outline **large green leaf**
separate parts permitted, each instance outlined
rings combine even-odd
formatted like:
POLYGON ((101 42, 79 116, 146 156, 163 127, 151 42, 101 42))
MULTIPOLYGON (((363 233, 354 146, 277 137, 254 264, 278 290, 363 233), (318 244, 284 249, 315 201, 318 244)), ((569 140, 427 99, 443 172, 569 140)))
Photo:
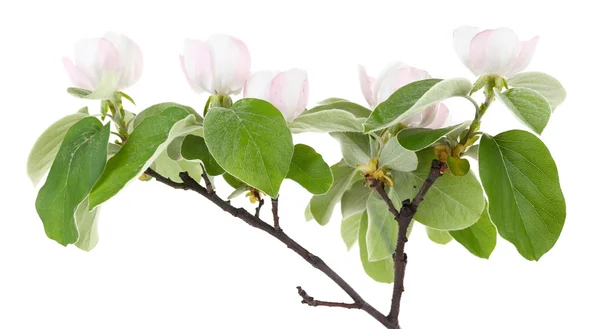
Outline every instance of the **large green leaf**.
MULTIPOLYGON (((425 196, 424 201, 420 204, 414 219, 429 227, 441 230, 456 230, 468 227, 475 223, 479 218, 484 208, 485 204, 482 187, 471 170, 464 176, 460 177, 450 174, 446 174, 436 180, 425 196)), ((419 163, 417 170, 410 172, 393 172, 395 185, 390 194, 396 207, 400 207, 403 200, 413 199, 429 174, 431 162, 434 157, 432 148, 417 152, 419 163)))
POLYGON ((371 137, 363 133, 351 132, 337 132, 329 134, 336 139, 340 143, 343 157, 346 162, 352 166, 363 165, 368 164, 371 159, 375 157, 375 153, 372 146, 371 137))
POLYGON ((426 227, 426 233, 430 240, 438 244, 444 245, 447 244, 452 241, 452 237, 449 233, 448 231, 443 230, 439 230, 428 227, 426 227))
POLYGON ((71 126, 80 120, 88 116, 86 107, 85 110, 67 116, 57 121, 47 128, 38 138, 30 152, 27 162, 27 174, 34 185, 37 185, 48 170, 55 158, 65 135, 71 126))
POLYGON ((375 193, 372 189, 366 186, 362 180, 358 180, 347 190, 343 194, 341 201, 341 207, 342 217, 346 218, 359 212, 363 212, 366 208, 367 201, 372 194, 375 193))
POLYGON ((343 100, 335 100, 305 111, 290 124, 290 128, 293 133, 312 132, 322 133, 333 132, 363 132, 363 124, 368 116, 370 115, 371 111, 358 104, 343 100))
POLYGON ((78 239, 74 244, 80 249, 86 251, 92 250, 97 244, 99 239, 98 232, 98 217, 99 207, 97 207, 92 210, 88 210, 89 204, 89 199, 85 198, 83 202, 78 206, 74 216, 78 232, 78 239))
POLYGON ((449 231, 450 235, 470 252, 477 257, 488 259, 496 246, 496 239, 497 233, 496 228, 490 219, 487 206, 477 222, 471 226, 462 230, 453 231, 449 231))
POLYGON ((181 146, 181 154, 184 159, 189 160, 200 160, 203 164, 208 174, 212 176, 217 176, 222 174, 225 172, 219 165, 209 151, 205 141, 202 137, 194 135, 187 135, 184 139, 181 146))
POLYGON ((540 94, 533 90, 525 88, 512 88, 501 93, 495 88, 495 93, 500 101, 508 108, 512 111, 519 120, 540 135, 546 126, 549 120, 552 110, 547 100, 540 94))
POLYGON ((501 236, 515 245, 520 254, 528 260, 538 260, 554 246, 561 232, 566 216, 566 205, 560 186, 558 172, 554 161, 549 151, 541 140, 529 132, 517 130, 511 130, 495 136, 484 135, 481 140, 479 151, 479 173, 489 201, 489 213, 501 236))
POLYGON ((368 255, 368 259, 370 262, 383 260, 392 256, 395 250, 398 232, 398 225, 394 218, 393 214, 389 211, 385 202, 377 195, 373 194, 367 202, 366 207, 368 218, 368 227, 366 237, 366 244, 368 255))
POLYGON ((278 195, 281 184, 289 169, 293 154, 293 147, 292 136, 284 117, 279 110, 266 101, 255 99, 240 99, 230 108, 214 108, 209 111, 204 122, 204 132, 207 146, 210 152, 221 167, 240 180, 264 192, 275 199, 278 195))
POLYGON ((566 96, 566 91, 558 80, 547 74, 539 72, 522 72, 507 80, 508 85, 515 87, 529 88, 541 94, 549 103, 553 110, 565 100, 566 96))
MULTIPOLYGON (((132 129, 135 129, 141 122, 147 118, 161 113, 165 110, 169 108, 177 107, 181 108, 185 110, 190 114, 194 115, 198 124, 202 124, 204 119, 191 107, 171 102, 167 102, 163 103, 159 103, 151 106, 147 108, 138 114, 134 119, 131 125, 132 129)), ((203 135, 198 131, 193 131, 200 136, 203 135)), ((198 127, 199 129, 202 127, 198 127)))
POLYGON ((403 171, 412 171, 416 169, 418 164, 418 160, 415 152, 408 150, 401 146, 396 138, 392 138, 385 144, 381 152, 379 159, 379 167, 383 167, 394 170, 403 171))
POLYGON ((71 127, 66 134, 48 175, 46 182, 39 191, 36 201, 36 209, 43 223, 47 236, 63 245, 75 243, 78 238, 78 233, 74 215, 77 208, 87 196, 101 174, 105 167, 107 157, 108 143, 110 132, 110 125, 103 125, 97 118, 88 117, 80 120, 71 127))
POLYGON ((397 139, 401 146, 409 150, 418 151, 426 148, 434 144, 445 136, 452 135, 460 132, 468 127, 471 121, 465 121, 463 123, 448 127, 438 129, 420 128, 407 128, 400 131, 397 135, 397 139))
POLYGON ((392 94, 389 98, 378 105, 364 124, 364 131, 367 132, 384 129, 398 123, 411 116, 422 111, 431 105, 451 97, 468 95, 472 86, 468 79, 461 78, 444 80, 438 79, 427 79, 413 82, 402 87, 392 94))
POLYGON ((375 281, 383 283, 392 283, 394 280, 394 263, 392 257, 387 258, 383 260, 371 262, 368 258, 367 244, 366 242, 367 238, 368 222, 369 221, 367 212, 364 211, 360 223, 358 238, 361 262, 366 273, 375 281))
POLYGON ((91 192, 90 197, 90 210, 108 200, 116 194, 129 182, 137 177, 146 170, 174 138, 187 134, 196 127, 196 117, 179 106, 172 106, 147 116, 134 130, 120 151, 108 161, 106 168, 91 192))
POLYGON ((354 214, 348 217, 344 218, 341 223, 341 232, 342 238, 347 247, 348 250, 350 250, 358 240, 360 224, 361 219, 363 216, 364 208, 363 211, 354 214))
POLYGON ((332 173, 327 163, 323 160, 322 156, 311 147, 303 144, 298 144, 294 146, 294 152, 291 164, 286 178, 288 178, 297 182, 308 191, 313 194, 323 194, 327 192, 333 183, 333 178, 332 173))
POLYGON ((333 175, 333 184, 326 194, 312 196, 310 203, 310 213, 315 220, 321 225, 326 225, 331 218, 335 206, 340 200, 345 191, 351 186, 351 184, 360 178, 360 174, 358 174, 358 170, 348 165, 345 162, 342 161, 330 167, 333 175))

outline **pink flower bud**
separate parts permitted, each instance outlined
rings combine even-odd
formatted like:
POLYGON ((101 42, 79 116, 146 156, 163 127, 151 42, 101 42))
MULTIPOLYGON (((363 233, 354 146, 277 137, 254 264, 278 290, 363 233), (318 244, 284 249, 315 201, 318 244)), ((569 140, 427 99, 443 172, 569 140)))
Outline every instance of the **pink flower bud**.
POLYGON ((251 61, 249 52, 245 44, 241 41, 235 38, 224 35, 213 35, 205 42, 198 40, 185 39, 183 55, 180 55, 181 67, 190 86, 196 91, 200 93, 207 92, 213 94, 227 95, 238 94, 243 87, 245 82, 250 74, 250 65, 251 61))
POLYGON ((477 76, 490 75, 496 75, 504 77, 511 77, 525 69, 530 63, 536 48, 539 37, 535 37, 527 41, 520 41, 517 35, 512 30, 505 28, 501 28, 481 31, 477 27, 463 26, 454 31, 454 46, 457 53, 462 62, 477 76))
POLYGON ((260 71, 253 74, 246 83, 244 90, 244 98, 256 98, 268 101, 280 110, 288 122, 292 121, 305 110, 308 100, 308 88, 307 71, 299 69, 292 69, 282 72, 260 71))

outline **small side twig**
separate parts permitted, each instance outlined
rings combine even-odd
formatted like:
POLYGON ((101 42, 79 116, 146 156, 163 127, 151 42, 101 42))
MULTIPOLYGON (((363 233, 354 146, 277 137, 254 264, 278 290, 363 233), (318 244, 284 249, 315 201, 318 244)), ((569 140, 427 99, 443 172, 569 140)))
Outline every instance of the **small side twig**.
POLYGON ((214 193, 214 189, 208 175, 204 166, 201 162, 200 164, 202 169, 202 176, 205 182, 206 188, 206 189, 210 195, 214 193))
POLYGON ((297 288, 299 294, 303 299, 300 303, 315 307, 319 306, 336 307, 350 309, 358 309, 362 307, 359 303, 355 303, 332 302, 316 300, 305 292, 299 285, 297 288))
POLYGON ((256 207, 255 216, 255 217, 259 218, 260 216, 260 212, 264 204, 264 199, 260 198, 258 202, 258 206, 256 207))
POLYGON ((277 198, 273 199, 271 199, 274 227, 276 230, 280 230, 278 210, 278 205, 279 195, 277 198))

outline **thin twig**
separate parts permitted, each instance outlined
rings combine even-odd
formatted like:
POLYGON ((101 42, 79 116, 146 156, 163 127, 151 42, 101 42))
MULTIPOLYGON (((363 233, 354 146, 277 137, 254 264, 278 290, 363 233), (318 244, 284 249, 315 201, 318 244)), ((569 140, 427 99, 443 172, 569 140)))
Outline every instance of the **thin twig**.
POLYGON ((387 317, 392 324, 398 327, 398 319, 402 294, 404 290, 404 279, 406 270, 407 256, 404 251, 405 245, 408 240, 407 235, 408 228, 420 204, 423 200, 427 192, 437 179, 443 175, 447 168, 446 164, 436 159, 432 161, 429 174, 413 200, 404 200, 399 211, 395 208, 382 183, 375 180, 370 182, 370 187, 374 189, 382 198, 386 203, 390 212, 394 215, 399 227, 397 239, 397 243, 394 255, 394 283, 392 299, 390 311, 387 317))
POLYGON ((191 190, 201 195, 219 207, 233 216, 240 219, 249 225, 259 229, 267 233, 280 241, 314 267, 323 273, 339 286, 343 291, 351 297, 355 304, 360 305, 356 309, 361 309, 370 315, 387 328, 392 329, 396 329, 399 327, 391 323, 388 318, 369 304, 343 279, 320 258, 314 255, 284 233, 281 229, 277 230, 259 218, 253 215, 243 208, 237 208, 233 206, 228 202, 222 199, 215 192, 210 192, 205 188, 199 184, 186 173, 181 173, 180 176, 183 182, 179 183, 174 182, 162 176, 151 169, 147 169, 145 173, 150 176, 155 178, 157 181, 176 189, 191 190))
POLYGON ((271 199, 274 227, 277 230, 281 230, 279 222, 278 207, 279 195, 277 198, 273 199, 271 199))
POLYGON ((306 304, 310 306, 316 307, 318 306, 337 307, 351 309, 360 309, 361 307, 358 303, 354 303, 332 302, 316 300, 314 298, 307 294, 305 290, 304 291, 299 285, 297 288, 299 294, 303 299, 301 303, 306 304))
POLYGON ((258 202, 258 206, 256 207, 255 216, 255 217, 260 218, 260 213, 262 206, 263 208, 264 203, 264 199, 262 198, 260 198, 258 202))
POLYGON ((209 194, 213 194, 214 192, 214 190, 212 184, 204 166, 201 162, 200 165, 202 169, 202 175, 204 182, 205 180, 206 189, 209 194))

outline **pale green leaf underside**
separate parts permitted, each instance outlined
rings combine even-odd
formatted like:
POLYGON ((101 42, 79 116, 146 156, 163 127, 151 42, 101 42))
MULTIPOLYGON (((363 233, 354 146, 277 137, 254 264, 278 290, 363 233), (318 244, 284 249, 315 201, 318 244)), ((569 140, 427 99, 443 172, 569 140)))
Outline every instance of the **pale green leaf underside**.
POLYGON ((516 117, 524 124, 540 135, 549 121, 552 110, 547 100, 540 94, 533 90, 525 88, 512 88, 501 93, 495 88, 495 93, 498 98, 507 108, 511 110, 516 117))
POLYGON ((27 174, 34 185, 37 185, 47 172, 55 158, 63 139, 70 127, 80 120, 89 116, 87 113, 82 113, 78 112, 67 116, 55 122, 40 135, 30 152, 27 162, 27 174))
POLYGON ((108 161, 104 172, 92 190, 90 196, 90 209, 106 201, 118 193, 128 183, 141 175, 163 151, 174 138, 186 134, 195 127, 196 120, 194 115, 180 107, 168 107, 145 118, 134 130, 120 151, 108 161))
POLYGON ((468 127, 471 121, 465 121, 465 122, 452 126, 438 129, 420 128, 407 128, 400 131, 397 135, 397 139, 401 146, 409 150, 418 151, 426 148, 434 144, 445 136, 452 135, 459 133, 468 127))
POLYGON ((389 98, 378 105, 364 124, 364 131, 367 132, 384 129, 400 122, 422 111, 431 105, 451 97, 468 95, 472 86, 469 80, 461 78, 443 80, 437 79, 427 79, 413 82, 402 87, 392 94, 389 98))
POLYGON ((389 211, 384 201, 377 194, 372 194, 368 200, 366 206, 368 217, 368 227, 366 235, 366 244, 369 262, 384 260, 392 256, 395 250, 398 232, 398 225, 394 218, 393 214, 389 211))
POLYGON ((371 188, 367 187, 362 180, 357 180, 349 189, 344 192, 341 201, 341 207, 342 217, 345 218, 349 217, 359 212, 363 212, 366 208, 367 201, 374 192, 371 188))
POLYGON ((368 261, 368 254, 366 240, 367 238, 368 222, 369 221, 367 211, 364 211, 360 223, 358 242, 359 242, 360 256, 364 271, 368 275, 375 281, 383 283, 392 283, 394 280, 394 265, 392 257, 383 260, 372 262, 368 261))
POLYGON ((363 212, 359 212, 352 215, 343 219, 341 223, 341 235, 343 240, 346 245, 347 249, 349 250, 355 245, 358 240, 359 231, 360 227, 360 221, 363 216, 364 208, 363 212))
POLYGON ((449 233, 448 231, 442 230, 438 230, 428 227, 426 227, 427 236, 428 236, 430 240, 438 244, 444 245, 447 244, 452 241, 452 237, 449 233))
POLYGON ((509 86, 527 88, 534 90, 542 95, 549 103, 553 110, 566 99, 566 91, 558 80, 547 74, 539 72, 523 72, 516 74, 513 78, 509 78, 507 82, 509 86))
POLYGON ((99 207, 97 207, 92 210, 88 210, 89 204, 89 200, 87 197, 77 208, 75 215, 75 220, 79 235, 75 245, 80 249, 86 251, 91 251, 97 244, 99 239, 98 232, 98 219, 99 207))
POLYGON ((51 168, 45 183, 40 190, 36 202, 36 209, 43 223, 47 236, 63 245, 72 244, 79 238, 74 216, 77 208, 87 196, 105 168, 110 130, 110 125, 103 125, 97 118, 89 117, 82 119, 73 125, 66 134, 51 168))
POLYGON ((368 164, 370 159, 374 158, 375 155, 371 145, 371 137, 363 133, 351 132, 337 132, 329 134, 336 139, 340 143, 343 157, 348 164, 352 166, 363 165, 368 164))
MULTIPOLYGON (((470 171, 464 176, 458 177, 448 173, 437 179, 428 192, 413 219, 427 226, 440 230, 456 230, 468 227, 475 223, 479 218, 485 204, 482 187, 472 171, 470 171)), ((412 172, 393 172, 395 185, 390 195, 396 207, 400 206, 402 201, 408 199, 412 200, 428 175, 434 155, 432 149, 426 149, 417 153, 419 160, 418 169, 412 172)))
POLYGON ((293 133, 312 132, 322 133, 335 132, 363 132, 363 124, 371 111, 360 105, 346 101, 341 100, 337 100, 316 107, 312 109, 305 111, 290 124, 290 128, 293 133))
POLYGON ((454 231, 449 231, 450 235, 459 243, 465 247, 469 252, 478 257, 488 259, 495 248, 496 244, 497 234, 496 228, 490 219, 486 206, 478 221, 471 226, 462 230, 454 231))
POLYGON ((204 121, 204 131, 206 143, 210 152, 219 165, 229 173, 247 184, 263 191, 271 197, 276 198, 283 180, 287 175, 293 155, 293 147, 292 136, 285 120, 280 111, 268 102, 256 99, 243 99, 236 102, 231 109, 219 108, 214 108, 209 111, 204 121))
POLYGON ((101 78, 95 90, 93 91, 88 90, 79 88, 68 88, 67 92, 76 97, 85 99, 102 100, 111 100, 116 98, 115 94, 118 90, 117 91, 118 79, 119 79, 117 74, 113 72, 105 72, 101 78))
POLYGON ((416 169, 418 164, 418 159, 416 153, 412 151, 408 150, 401 146, 396 138, 392 138, 385 144, 381 152, 379 160, 379 167, 383 167, 394 170, 401 171, 412 171, 416 169))
POLYGON ((566 205, 560 186, 557 168, 548 149, 535 135, 525 131, 511 130, 495 136, 483 135, 479 150, 479 169, 482 182, 489 200, 489 214, 499 233, 503 238, 513 243, 522 256, 530 260, 538 260, 554 246, 562 230, 566 215, 566 205))

